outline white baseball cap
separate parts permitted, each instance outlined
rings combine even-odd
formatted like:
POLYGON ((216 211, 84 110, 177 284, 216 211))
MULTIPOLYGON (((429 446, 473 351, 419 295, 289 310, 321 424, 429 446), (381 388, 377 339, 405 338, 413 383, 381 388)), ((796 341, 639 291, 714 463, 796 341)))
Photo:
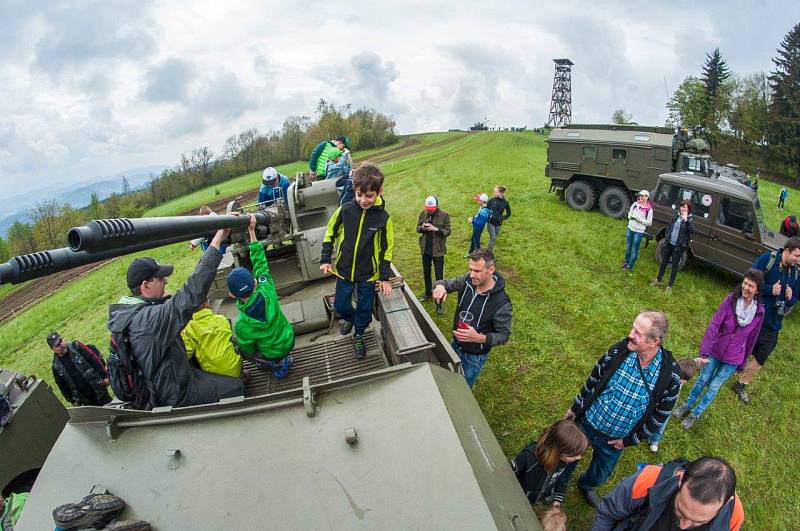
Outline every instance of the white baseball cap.
POLYGON ((265 182, 270 181, 274 181, 278 176, 278 172, 272 167, 267 167, 262 174, 262 181, 265 182))
POLYGON ((483 193, 479 195, 477 199, 482 202, 488 202, 489 199, 487 194, 485 193, 483 193))
POLYGON ((650 194, 648 190, 641 190, 638 194, 638 196, 645 196, 649 198, 650 196, 650 194))

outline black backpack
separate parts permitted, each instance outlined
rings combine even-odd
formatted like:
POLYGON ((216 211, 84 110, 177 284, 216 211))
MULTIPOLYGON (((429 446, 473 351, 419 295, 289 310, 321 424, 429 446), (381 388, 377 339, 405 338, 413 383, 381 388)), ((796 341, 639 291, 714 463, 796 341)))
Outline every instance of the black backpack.
POLYGON ((107 363, 111 386, 117 398, 132 405, 136 409, 149 409, 150 392, 141 370, 132 354, 131 344, 126 329, 122 332, 112 333, 110 343, 110 352, 107 363))

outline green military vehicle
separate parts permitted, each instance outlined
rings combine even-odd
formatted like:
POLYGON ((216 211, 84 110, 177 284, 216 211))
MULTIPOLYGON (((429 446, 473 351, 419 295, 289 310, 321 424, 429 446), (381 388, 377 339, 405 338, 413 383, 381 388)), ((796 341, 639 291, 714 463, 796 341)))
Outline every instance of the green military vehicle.
POLYGON ((661 264, 666 229, 676 213, 679 202, 685 199, 691 203, 694 229, 688 252, 683 255, 680 265, 681 269, 690 258, 707 263, 738 276, 742 275, 760 254, 782 248, 786 237, 767 228, 756 192, 736 179, 719 176, 708 177, 684 173, 664 173, 659 179, 651 198, 653 205, 653 224, 646 229, 645 238, 658 241, 655 252, 656 260, 661 264))
POLYGON ((705 176, 713 175, 715 167, 708 152, 708 145, 700 139, 689 139, 685 131, 675 132, 672 128, 625 125, 582 125, 572 124, 564 127, 552 129, 549 137, 545 175, 551 179, 551 188, 574 209, 588 211, 597 205, 601 212, 616 219, 625 217, 637 192, 643 189, 650 190, 654 188, 660 174, 673 171, 705 176))
POLYGON ((51 449, 61 433, 68 419, 67 411, 47 384, 33 376, 28 377, 6 369, 0 369, 0 400, 10 410, 0 412, 0 489, 5 497, 11 493, 29 492, 51 449))
MULTIPOLYGON (((244 396, 192 407, 138 410, 116 402, 104 407, 69 408, 69 420, 40 473, 17 527, 22 531, 52 528, 52 509, 62 503, 79 500, 91 491, 106 489, 128 501, 123 516, 148 520, 155 529, 510 529, 542 529, 464 378, 458 356, 398 273, 390 296, 378 295, 373 323, 367 331, 367 358, 356 361, 351 338, 339 336, 331 306, 335 281, 319 271, 320 250, 326 223, 338 202, 333 181, 309 182, 301 174, 289 188, 287 202, 265 208, 229 204, 229 213, 255 211, 259 242, 265 247, 283 311, 295 329, 294 367, 282 381, 246 362, 251 374, 244 396)), ((71 247, 45 256, 13 261, 0 268, 0 279, 19 281, 39 272, 50 272, 100 256, 107 257, 201 236, 221 227, 232 227, 231 245, 211 290, 212 308, 233 318, 238 314, 226 298, 225 277, 232 266, 249 264, 245 216, 222 215, 95 221, 69 232, 71 247)))

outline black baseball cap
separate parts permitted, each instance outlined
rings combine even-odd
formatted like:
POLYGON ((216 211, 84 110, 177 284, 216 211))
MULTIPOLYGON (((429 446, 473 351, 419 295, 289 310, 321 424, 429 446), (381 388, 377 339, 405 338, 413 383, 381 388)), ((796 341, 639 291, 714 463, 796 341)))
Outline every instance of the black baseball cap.
POLYGON ((174 269, 172 265, 166 264, 162 265, 152 257, 142 257, 134 260, 130 265, 127 272, 127 283, 129 290, 139 286, 144 281, 153 278, 163 278, 171 275, 174 269))
POLYGON ((61 342, 63 338, 62 337, 58 332, 51 332, 47 337, 47 342, 48 344, 51 349, 53 348, 61 342))

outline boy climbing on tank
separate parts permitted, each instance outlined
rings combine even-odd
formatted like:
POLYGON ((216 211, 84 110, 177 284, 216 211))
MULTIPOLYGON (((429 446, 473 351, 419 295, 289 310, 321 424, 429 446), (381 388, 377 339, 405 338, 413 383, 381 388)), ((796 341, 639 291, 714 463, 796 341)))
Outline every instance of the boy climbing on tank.
POLYGON ((228 276, 227 283, 231 297, 236 298, 236 305, 240 312, 235 327, 239 348, 245 358, 251 360, 260 368, 271 369, 276 379, 285 378, 294 362, 289 353, 294 346, 295 340, 293 328, 281 310, 276 289, 269 268, 264 249, 257 239, 255 232, 256 218, 251 214, 248 228, 250 239, 249 249, 254 273, 243 267, 234 268, 228 276))

